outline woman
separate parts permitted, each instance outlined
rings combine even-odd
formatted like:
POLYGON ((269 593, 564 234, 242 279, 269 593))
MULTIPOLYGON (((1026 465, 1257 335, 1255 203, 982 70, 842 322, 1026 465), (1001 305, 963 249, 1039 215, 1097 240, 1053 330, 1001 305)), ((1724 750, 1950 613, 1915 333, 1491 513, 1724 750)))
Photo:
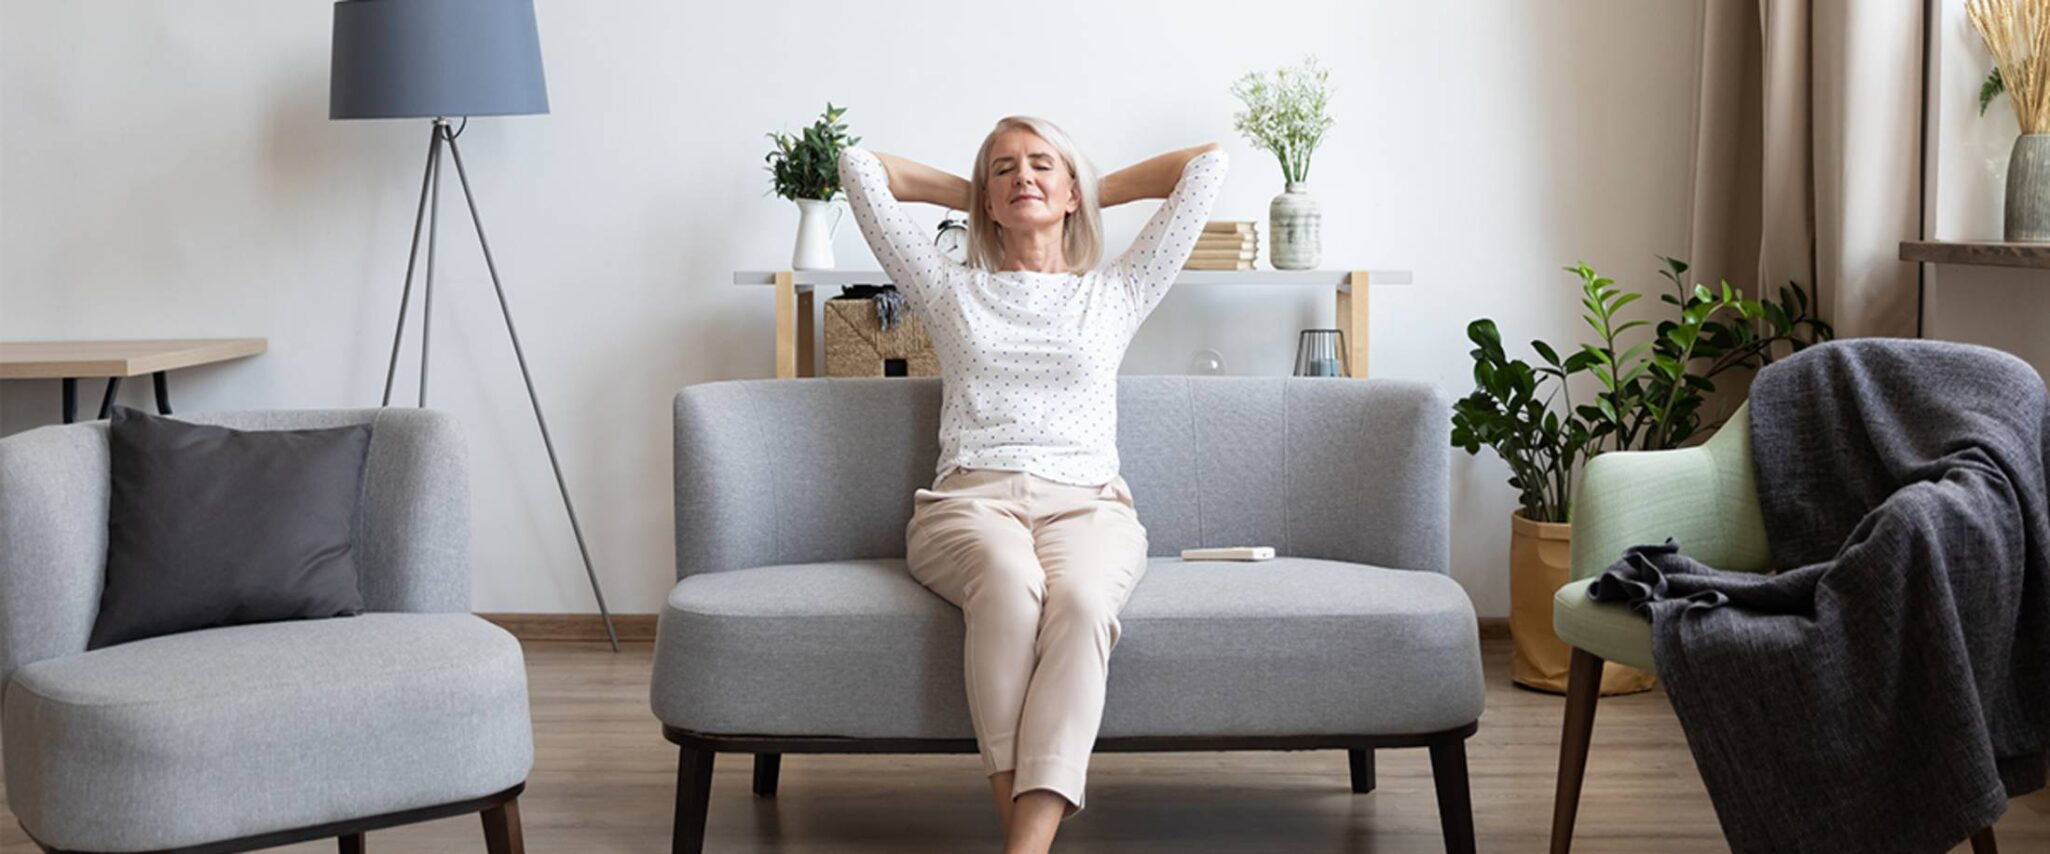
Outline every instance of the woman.
POLYGON ((965 679, 971 717, 1011 852, 1048 850, 1060 819, 1081 809, 1087 764, 1101 717, 1108 657, 1118 635, 1117 614, 1146 568, 1147 539, 1118 470, 1115 424, 1117 371, 1131 337, 1171 285, 1202 231, 1226 172, 1226 157, 1215 143, 1168 153, 1103 177, 1100 182, 1064 132, 1044 120, 1008 116, 984 139, 969 181, 901 158, 848 148, 838 164, 855 218, 874 253, 931 335, 944 380, 938 472, 933 488, 917 490, 907 534, 907 564, 916 579, 963 610, 966 626, 965 679), (968 264, 945 258, 898 203, 923 202, 969 211, 968 264), (1101 207, 1147 198, 1167 199, 1129 249, 1101 270, 1101 207))

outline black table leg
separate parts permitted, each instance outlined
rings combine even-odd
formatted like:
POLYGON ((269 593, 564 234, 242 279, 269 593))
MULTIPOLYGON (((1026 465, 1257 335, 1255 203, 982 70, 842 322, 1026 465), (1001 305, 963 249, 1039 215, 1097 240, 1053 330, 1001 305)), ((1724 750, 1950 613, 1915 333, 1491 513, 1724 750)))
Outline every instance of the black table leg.
POLYGON ((158 411, 160 415, 172 415, 172 410, 168 399, 167 372, 159 371, 152 374, 153 379, 154 391, 158 411))
POLYGON ((121 377, 109 377, 97 418, 104 421, 111 416, 111 408, 116 398, 121 382, 121 377))
POLYGON ((62 392, 62 401, 61 410, 62 422, 67 424, 76 422, 77 398, 77 380, 73 378, 63 378, 61 382, 62 392))

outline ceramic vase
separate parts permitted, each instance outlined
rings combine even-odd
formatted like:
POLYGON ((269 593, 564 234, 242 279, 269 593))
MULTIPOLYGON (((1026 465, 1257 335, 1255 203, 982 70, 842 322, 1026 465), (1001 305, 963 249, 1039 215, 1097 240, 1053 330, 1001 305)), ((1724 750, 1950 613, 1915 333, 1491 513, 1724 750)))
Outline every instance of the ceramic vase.
POLYGON ((1288 182, 1285 192, 1272 200, 1269 211, 1270 233, 1269 246, 1270 262, 1276 270, 1297 270, 1316 269, 1321 260, 1321 216, 1317 202, 1303 182, 1288 182))
POLYGON ((2050 134, 2021 134, 2015 141, 2007 170, 2004 215, 2004 240, 2010 242, 2050 242, 2050 134))
POLYGON ((842 207, 829 201, 809 199, 796 199, 800 214, 792 265, 792 270, 825 270, 834 268, 833 240, 845 211, 842 207))

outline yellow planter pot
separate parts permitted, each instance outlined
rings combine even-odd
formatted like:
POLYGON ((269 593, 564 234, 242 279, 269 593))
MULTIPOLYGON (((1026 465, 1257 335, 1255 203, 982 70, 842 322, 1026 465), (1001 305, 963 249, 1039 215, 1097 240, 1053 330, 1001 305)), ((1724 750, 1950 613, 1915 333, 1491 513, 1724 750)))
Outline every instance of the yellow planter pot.
MULTIPOLYGON (((1512 534, 1510 555, 1512 608, 1510 619, 1513 646, 1512 679, 1518 685, 1546 692, 1564 693, 1567 685, 1571 648, 1557 637, 1553 628, 1553 598, 1558 589, 1571 581, 1570 545, 1572 528, 1569 524, 1533 522, 1514 512, 1511 517, 1512 534)), ((1607 695, 1647 691, 1654 683, 1654 674, 1611 662, 1606 664, 1600 693, 1607 695)))

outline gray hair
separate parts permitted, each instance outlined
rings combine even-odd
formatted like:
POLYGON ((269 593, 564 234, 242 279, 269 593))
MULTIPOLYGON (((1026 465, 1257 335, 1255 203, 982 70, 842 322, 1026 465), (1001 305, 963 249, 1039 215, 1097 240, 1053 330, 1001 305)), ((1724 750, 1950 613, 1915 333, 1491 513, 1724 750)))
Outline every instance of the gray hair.
POLYGON ((990 149, 997 135, 1010 129, 1023 129, 1033 133, 1049 144, 1064 160, 1080 200, 1079 208, 1064 218, 1062 241, 1064 259, 1071 270, 1082 271, 1094 268, 1102 256, 1103 232, 1098 193, 1098 176, 1095 169, 1066 133, 1049 121, 1027 116, 1009 116, 999 120, 980 146, 973 165, 969 196, 967 263, 970 267, 987 270, 1001 269, 1005 259, 997 223, 987 212, 985 197, 990 149))

